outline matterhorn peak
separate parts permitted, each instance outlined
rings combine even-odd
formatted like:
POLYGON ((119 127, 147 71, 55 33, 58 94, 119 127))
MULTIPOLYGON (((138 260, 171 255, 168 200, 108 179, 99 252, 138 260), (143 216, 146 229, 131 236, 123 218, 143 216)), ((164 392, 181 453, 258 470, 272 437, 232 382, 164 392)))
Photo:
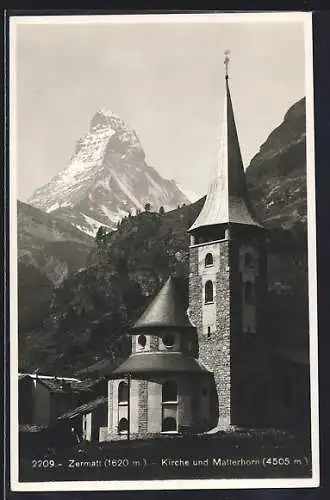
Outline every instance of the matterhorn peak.
POLYGON ((129 153, 144 158, 144 152, 141 144, 135 131, 131 128, 115 113, 109 110, 101 109, 95 113, 91 121, 90 126, 91 134, 99 134, 103 137, 109 131, 116 135, 119 142, 129 146, 129 153))
POLYGON ((118 222, 130 212, 134 213, 138 210, 144 210, 145 203, 149 203, 156 212, 162 205, 167 211, 176 208, 179 204, 190 202, 176 184, 161 177, 156 170, 145 162, 145 154, 136 132, 112 111, 101 109, 94 114, 90 123, 90 132, 77 141, 75 151, 68 166, 58 174, 47 184, 36 190, 28 202, 38 208, 69 221, 76 227, 88 234, 94 236, 101 225, 114 230, 118 222))
POLYGON ((90 126, 91 131, 92 131, 99 128, 108 127, 114 124, 119 123, 124 124, 124 123, 117 114, 116 114, 112 111, 111 110, 99 109, 94 115, 91 121, 90 126))

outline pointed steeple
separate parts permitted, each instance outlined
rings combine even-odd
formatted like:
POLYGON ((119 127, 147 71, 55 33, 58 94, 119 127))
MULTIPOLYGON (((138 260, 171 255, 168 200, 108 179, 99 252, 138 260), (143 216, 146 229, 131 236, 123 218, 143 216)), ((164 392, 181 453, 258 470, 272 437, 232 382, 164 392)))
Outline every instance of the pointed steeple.
POLYGON ((225 65, 226 69, 225 76, 225 90, 223 120, 216 161, 205 203, 199 215, 189 231, 204 227, 230 223, 241 224, 262 227, 261 223, 258 220, 248 194, 240 148, 236 127, 232 103, 228 81, 228 51, 226 51, 225 65))

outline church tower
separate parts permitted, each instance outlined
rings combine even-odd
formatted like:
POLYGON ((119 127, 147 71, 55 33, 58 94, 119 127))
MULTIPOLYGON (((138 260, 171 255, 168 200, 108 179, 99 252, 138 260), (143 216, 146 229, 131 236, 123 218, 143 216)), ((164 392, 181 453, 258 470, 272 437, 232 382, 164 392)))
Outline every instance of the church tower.
POLYGON ((189 229, 190 241, 189 313, 192 322, 197 328, 199 347, 199 359, 214 375, 218 395, 219 413, 218 427, 227 427, 231 425, 253 425, 257 423, 259 402, 262 406, 261 388, 257 391, 264 377, 260 375, 260 346, 262 342, 262 303, 267 290, 266 275, 265 231, 255 213, 248 194, 228 81, 228 52, 226 52, 225 65, 225 88, 223 120, 216 162, 205 203, 198 217, 189 229))

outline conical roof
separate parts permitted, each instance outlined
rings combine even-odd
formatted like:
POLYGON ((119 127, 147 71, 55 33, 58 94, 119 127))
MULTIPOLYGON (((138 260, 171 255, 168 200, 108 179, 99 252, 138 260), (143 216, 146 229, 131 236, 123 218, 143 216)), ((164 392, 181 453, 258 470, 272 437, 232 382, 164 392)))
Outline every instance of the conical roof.
POLYGON ((226 74, 225 87, 224 110, 222 127, 216 161, 205 203, 199 215, 194 223, 188 231, 191 231, 201 227, 210 226, 226 223, 235 223, 263 227, 258 221, 249 197, 248 193, 238 137, 236 127, 231 97, 228 82, 228 77, 226 74))
POLYGON ((196 359, 179 352, 166 352, 164 353, 159 352, 155 353, 145 353, 133 354, 118 367, 113 372, 113 374, 124 374, 131 373, 131 374, 159 372, 172 372, 199 373, 204 373, 209 371, 196 359))
POLYGON ((156 327, 184 327, 192 328, 192 326, 187 315, 186 309, 187 309, 185 294, 183 288, 183 283, 177 278, 169 277, 159 292, 149 305, 145 311, 135 324, 132 330, 156 327))

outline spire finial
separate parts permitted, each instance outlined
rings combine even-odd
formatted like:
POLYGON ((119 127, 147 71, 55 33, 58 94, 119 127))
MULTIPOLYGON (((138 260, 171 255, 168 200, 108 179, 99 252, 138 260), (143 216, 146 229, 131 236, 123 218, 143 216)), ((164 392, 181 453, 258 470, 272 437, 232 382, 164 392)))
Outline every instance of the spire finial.
POLYGON ((226 49, 224 53, 225 57, 224 61, 225 67, 225 75, 226 81, 228 78, 228 67, 230 60, 229 58, 230 50, 226 49))

